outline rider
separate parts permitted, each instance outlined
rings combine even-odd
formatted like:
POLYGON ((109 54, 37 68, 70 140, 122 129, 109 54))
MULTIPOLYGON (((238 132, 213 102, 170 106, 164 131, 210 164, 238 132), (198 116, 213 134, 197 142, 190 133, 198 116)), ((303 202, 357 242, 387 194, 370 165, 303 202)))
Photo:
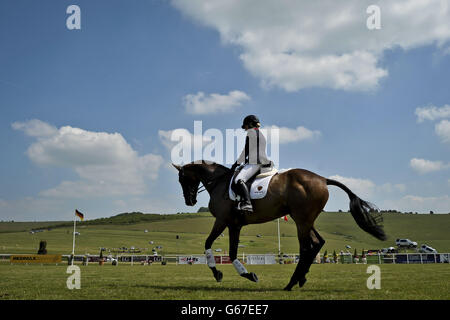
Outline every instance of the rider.
POLYGON ((254 115, 250 115, 244 118, 242 128, 247 131, 245 147, 241 154, 231 168, 233 172, 240 163, 245 163, 241 170, 234 180, 236 192, 237 192, 241 199, 237 208, 242 212, 253 213, 253 208, 250 199, 250 195, 246 183, 250 179, 256 174, 259 173, 262 167, 269 167, 273 164, 267 157, 265 149, 266 149, 266 139, 259 129, 260 123, 259 119, 254 115))

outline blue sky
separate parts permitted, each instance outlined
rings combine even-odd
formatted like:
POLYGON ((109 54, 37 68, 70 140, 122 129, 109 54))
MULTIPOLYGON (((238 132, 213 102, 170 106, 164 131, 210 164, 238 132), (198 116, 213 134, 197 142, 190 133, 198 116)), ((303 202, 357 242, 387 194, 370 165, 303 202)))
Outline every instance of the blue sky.
MULTIPOLYGON (((385 209, 450 213, 450 161, 448 129, 450 90, 449 10, 437 7, 424 9, 411 0, 405 11, 397 15, 388 2, 380 1, 382 30, 368 31, 365 27, 365 3, 351 1, 330 11, 297 3, 291 8, 281 5, 274 10, 274 3, 264 2, 255 13, 253 1, 231 2, 212 1, 218 5, 209 7, 203 1, 6 1, 0 2, 0 144, 2 151, 0 174, 0 220, 70 220, 76 207, 85 213, 88 219, 129 211, 169 213, 192 211, 207 205, 208 197, 202 193, 195 208, 185 207, 175 170, 169 166, 171 159, 163 134, 182 127, 192 133, 195 119, 203 121, 203 130, 238 128, 246 114, 258 114, 264 126, 278 126, 292 141, 280 143, 279 168, 305 168, 324 176, 339 179, 362 197, 385 209), (332 28, 303 34, 302 15, 318 18, 310 23, 324 26, 336 12, 347 12, 332 28), (66 8, 75 3, 81 8, 81 30, 68 30, 66 8), (201 92, 209 99, 202 100, 210 112, 188 112, 185 101, 201 92), (294 130, 300 127, 317 134, 307 136, 294 130), (226 99, 220 111, 214 95, 226 99), (247 99, 232 98, 232 91, 245 95, 247 99), (298 11, 299 18, 291 21, 289 13, 298 11), (432 114, 422 121, 418 114, 432 114), (420 14, 431 19, 413 19, 420 14), (351 39, 360 39, 357 46, 351 39)), ((348 199, 343 191, 330 187, 330 199, 325 210, 348 209, 348 199)))

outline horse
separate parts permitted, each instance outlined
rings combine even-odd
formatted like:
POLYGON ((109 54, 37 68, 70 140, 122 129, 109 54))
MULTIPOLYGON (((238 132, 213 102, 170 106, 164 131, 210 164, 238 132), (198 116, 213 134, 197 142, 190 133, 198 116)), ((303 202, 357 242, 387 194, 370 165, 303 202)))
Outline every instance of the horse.
POLYGON ((250 214, 242 214, 236 211, 235 202, 229 199, 228 194, 229 184, 233 174, 232 170, 220 164, 203 160, 193 162, 182 166, 173 164, 177 170, 186 206, 194 206, 197 202, 196 198, 198 193, 205 190, 209 193, 210 199, 208 207, 215 220, 213 227, 205 242, 205 250, 208 266, 212 271, 217 282, 222 281, 223 275, 216 267, 211 248, 213 243, 222 232, 228 227, 229 233, 229 256, 240 276, 255 282, 259 282, 256 274, 247 271, 237 258, 239 238, 241 229, 244 225, 264 223, 288 215, 292 218, 296 225, 300 250, 300 259, 292 276, 284 290, 290 291, 297 283, 301 289, 306 282, 306 276, 314 259, 322 248, 325 242, 314 227, 314 223, 318 216, 323 210, 329 198, 328 185, 336 186, 342 189, 348 194, 350 201, 350 211, 358 226, 376 238, 382 240, 387 240, 386 235, 381 224, 382 218, 378 209, 372 204, 359 198, 350 189, 340 182, 326 178, 305 169, 291 169, 283 172, 279 172, 272 177, 265 197, 257 200, 251 200, 254 212, 250 214), (204 189, 200 191, 200 182, 204 189))

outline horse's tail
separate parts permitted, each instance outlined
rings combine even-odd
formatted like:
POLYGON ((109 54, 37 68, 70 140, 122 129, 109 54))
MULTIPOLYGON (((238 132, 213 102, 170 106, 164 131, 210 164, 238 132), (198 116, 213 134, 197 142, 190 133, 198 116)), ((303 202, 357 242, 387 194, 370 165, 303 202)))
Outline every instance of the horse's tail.
POLYGON ((380 223, 383 221, 381 215, 375 205, 372 204, 361 199, 357 196, 347 187, 343 184, 337 181, 330 179, 326 179, 327 185, 333 185, 338 187, 344 190, 348 195, 350 199, 350 211, 353 217, 360 228, 367 232, 375 237, 380 240, 386 240, 387 238, 382 226, 380 223))

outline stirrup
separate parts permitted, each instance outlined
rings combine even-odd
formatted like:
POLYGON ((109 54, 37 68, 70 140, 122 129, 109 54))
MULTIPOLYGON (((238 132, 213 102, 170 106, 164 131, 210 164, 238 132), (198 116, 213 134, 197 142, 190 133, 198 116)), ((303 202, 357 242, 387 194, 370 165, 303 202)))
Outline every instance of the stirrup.
POLYGON ((245 203, 239 202, 237 208, 237 209, 243 213, 253 213, 253 208, 251 204, 247 203, 245 203))

